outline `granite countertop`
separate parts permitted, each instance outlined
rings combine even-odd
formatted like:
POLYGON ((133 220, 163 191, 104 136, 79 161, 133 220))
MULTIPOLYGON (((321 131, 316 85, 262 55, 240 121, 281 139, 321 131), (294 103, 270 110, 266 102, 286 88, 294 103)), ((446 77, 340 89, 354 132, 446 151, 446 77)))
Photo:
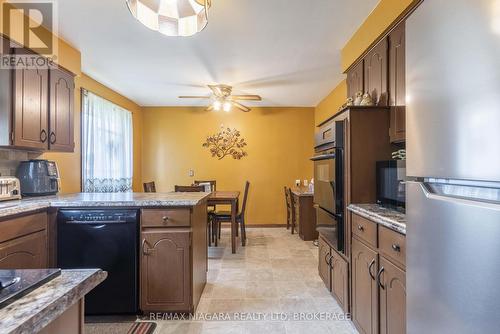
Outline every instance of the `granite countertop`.
POLYGON ((41 330, 99 284, 107 277, 107 273, 99 269, 83 269, 81 270, 62 270, 61 275, 48 282, 24 296, 1 309, 0 310, 0 323, 1 333, 33 333, 41 330))
POLYGON ((292 193, 296 195, 297 196, 313 196, 315 192, 309 191, 308 187, 303 187, 297 188, 299 187, 295 187, 291 188, 292 193))
POLYGON ((201 192, 193 192, 187 193, 177 192, 170 192, 167 193, 80 193, 41 197, 37 198, 30 198, 12 201, 0 202, 0 217, 4 217, 22 213, 44 209, 51 207, 62 207, 66 208, 71 207, 156 207, 179 206, 192 206, 196 205, 208 197, 209 193, 201 192))
POLYGON ((357 214, 363 217, 373 221, 379 224, 389 228, 395 231, 406 235, 406 216, 405 214, 395 210, 386 208, 381 206, 377 204, 352 204, 348 206, 348 210, 357 214))

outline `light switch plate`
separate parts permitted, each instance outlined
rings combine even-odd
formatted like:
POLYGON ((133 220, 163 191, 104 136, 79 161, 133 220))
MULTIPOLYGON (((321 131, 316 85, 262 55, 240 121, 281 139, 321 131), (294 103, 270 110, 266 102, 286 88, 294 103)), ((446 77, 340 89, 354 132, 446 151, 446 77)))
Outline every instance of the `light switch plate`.
POLYGON ((194 177, 194 170, 192 169, 190 169, 188 173, 189 177, 194 177))

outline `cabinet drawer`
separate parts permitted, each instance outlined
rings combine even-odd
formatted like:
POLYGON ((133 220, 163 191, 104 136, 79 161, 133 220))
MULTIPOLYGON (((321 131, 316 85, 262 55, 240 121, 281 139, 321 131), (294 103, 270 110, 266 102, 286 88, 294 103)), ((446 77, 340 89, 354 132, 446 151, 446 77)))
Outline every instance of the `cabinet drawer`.
POLYGON ((141 217, 141 223, 142 227, 177 227, 190 226, 190 209, 146 209, 142 210, 141 217))
POLYGON ((352 214, 352 233, 357 236, 364 241, 377 248, 377 224, 355 214, 352 214))
POLYGON ((406 264, 406 241, 405 236, 380 225, 379 232, 379 246, 380 250, 385 256, 399 264, 404 267, 406 264))
POLYGON ((0 242, 8 241, 9 240, 29 234, 39 231, 47 229, 47 212, 42 212, 40 213, 32 214, 19 217, 11 219, 7 219, 0 222, 0 242))

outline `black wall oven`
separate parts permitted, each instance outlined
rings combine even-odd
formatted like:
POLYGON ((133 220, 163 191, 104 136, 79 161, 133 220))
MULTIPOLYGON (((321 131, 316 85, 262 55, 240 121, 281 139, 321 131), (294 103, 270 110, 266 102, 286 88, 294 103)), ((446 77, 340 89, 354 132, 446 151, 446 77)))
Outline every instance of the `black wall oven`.
POLYGON ((316 217, 317 231, 325 238, 340 252, 344 251, 344 214, 343 210, 344 204, 344 149, 343 145, 344 121, 336 122, 332 121, 320 126, 316 134, 316 139, 315 156, 311 159, 314 163, 314 201, 317 212, 316 217))

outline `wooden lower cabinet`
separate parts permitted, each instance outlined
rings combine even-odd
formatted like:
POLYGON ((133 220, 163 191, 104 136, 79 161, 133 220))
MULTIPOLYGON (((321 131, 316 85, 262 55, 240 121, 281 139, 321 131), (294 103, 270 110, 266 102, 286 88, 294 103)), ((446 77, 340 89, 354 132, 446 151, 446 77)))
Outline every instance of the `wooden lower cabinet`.
POLYGON ((344 312, 348 312, 349 308, 349 279, 348 262, 343 258, 336 252, 332 249, 331 270, 330 272, 331 276, 331 292, 333 296, 334 296, 344 312))
POLYGON ((364 334, 373 334, 378 333, 378 285, 375 277, 378 264, 378 253, 353 237, 352 242, 352 319, 358 330, 364 334))
POLYGON ((158 231, 143 231, 141 234, 142 245, 141 254, 141 309, 144 311, 184 311, 192 308, 191 287, 190 288, 191 278, 190 247, 191 245, 189 230, 183 231, 170 231, 160 230, 158 231))
POLYGON ((406 329, 406 273, 381 255, 380 260, 380 269, 381 273, 379 278, 380 290, 380 334, 400 334, 405 333, 406 329))
POLYGON ((324 238, 320 236, 319 239, 319 267, 318 265, 319 274, 324 283, 343 310, 348 313, 349 307, 349 275, 348 262, 338 253, 332 248, 324 238))
POLYGON ((301 193, 300 195, 293 193, 294 200, 293 201, 294 205, 296 225, 296 229, 301 239, 305 241, 310 241, 318 239, 318 233, 316 230, 316 211, 313 206, 313 195, 301 193))
POLYGON ((43 230, 5 242, 0 245, 0 269, 32 269, 47 268, 47 234, 46 230, 43 230))
POLYGON ((321 278, 327 287, 330 287, 330 270, 329 263, 330 251, 330 247, 328 243, 321 237, 318 239, 319 257, 318 268, 319 274, 321 278))

